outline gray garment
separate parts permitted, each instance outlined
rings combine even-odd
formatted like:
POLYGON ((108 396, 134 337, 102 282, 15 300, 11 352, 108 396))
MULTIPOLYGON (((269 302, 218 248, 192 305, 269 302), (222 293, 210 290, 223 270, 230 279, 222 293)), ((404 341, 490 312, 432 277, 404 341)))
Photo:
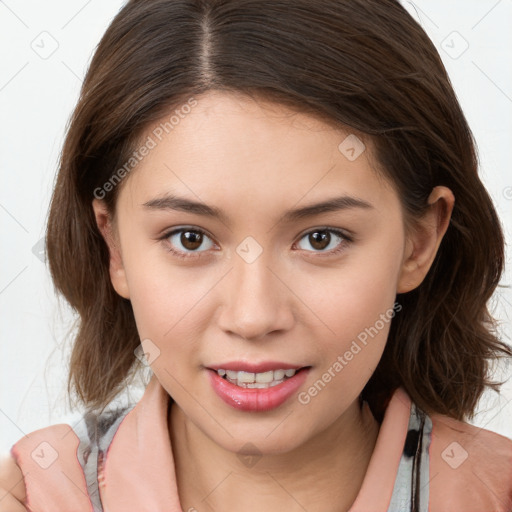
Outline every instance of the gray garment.
POLYGON ((98 462, 104 458, 108 448, 119 426, 124 418, 133 408, 135 404, 110 410, 99 415, 89 412, 85 414, 80 422, 72 428, 80 440, 77 452, 77 456, 83 470, 91 503, 92 503, 94 512, 104 512, 100 499, 98 483, 98 462))
POLYGON ((418 408, 412 402, 407 436, 399 465, 392 496, 387 512, 428 512, 429 492, 429 449, 431 441, 432 427, 432 422, 429 416, 418 408))

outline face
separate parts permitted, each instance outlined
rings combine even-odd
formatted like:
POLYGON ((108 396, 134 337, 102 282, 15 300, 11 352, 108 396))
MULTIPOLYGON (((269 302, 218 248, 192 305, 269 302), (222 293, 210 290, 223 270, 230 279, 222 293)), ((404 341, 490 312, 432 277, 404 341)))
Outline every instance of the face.
MULTIPOLYGON (((290 451, 348 417, 357 408, 357 398, 376 367, 384 349, 392 317, 401 313, 395 303, 396 294, 416 287, 428 269, 440 237, 434 233, 423 241, 407 237, 399 198, 393 186, 374 170, 369 141, 365 146, 347 130, 335 128, 305 114, 294 113, 281 106, 232 95, 211 92, 203 96, 166 133, 158 122, 141 137, 151 148, 121 186, 113 230, 116 243, 110 245, 112 283, 119 294, 131 300, 141 340, 157 377, 187 419, 212 441, 228 450, 237 450, 250 440, 264 454, 290 451), (246 370, 246 374, 231 372, 232 385, 214 369, 246 370), (264 386, 247 390, 240 381, 253 380, 264 386), (297 369, 294 376, 283 375, 278 369, 297 369)), ((108 230, 100 200, 93 203, 101 230, 108 230)))

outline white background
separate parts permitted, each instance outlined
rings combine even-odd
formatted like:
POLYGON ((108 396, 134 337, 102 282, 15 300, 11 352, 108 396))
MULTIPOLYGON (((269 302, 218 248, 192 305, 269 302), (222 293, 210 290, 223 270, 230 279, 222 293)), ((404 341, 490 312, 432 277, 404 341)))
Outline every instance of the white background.
MULTIPOLYGON (((49 201, 66 124, 78 97, 81 82, 93 51, 109 23, 124 2, 118 0, 18 1, 0 1, 0 43, 2 50, 0 73, 0 167, 1 171, 0 206, 1 259, 0 264, 0 451, 4 452, 24 434, 59 421, 70 412, 65 393, 67 362, 71 338, 68 334, 71 316, 65 305, 57 302, 46 267, 33 250, 43 235, 49 201), (50 56, 43 53, 56 49, 50 56)), ((419 0, 405 3, 406 7, 428 32, 442 56, 479 147, 482 177, 492 196, 504 224, 508 243, 512 240, 512 176, 510 170, 512 155, 512 30, 512 0, 419 0)), ((502 389, 502 394, 486 393, 480 404, 480 411, 473 423, 512 438, 512 378, 502 389)), ((512 292, 504 287, 495 296, 492 306, 502 324, 502 337, 510 344, 512 328, 510 317, 512 292)), ((511 253, 508 248, 507 269, 502 284, 509 285, 512 268, 511 253)), ((508 366, 506 375, 510 377, 512 366, 508 366)))

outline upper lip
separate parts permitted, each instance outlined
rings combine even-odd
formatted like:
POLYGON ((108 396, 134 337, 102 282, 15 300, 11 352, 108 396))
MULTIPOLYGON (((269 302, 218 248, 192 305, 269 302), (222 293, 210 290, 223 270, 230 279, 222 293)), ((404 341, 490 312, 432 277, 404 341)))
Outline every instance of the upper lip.
POLYGON ((304 366, 282 362, 274 361, 266 361, 257 363, 244 361, 232 361, 208 366, 209 369, 216 371, 220 369, 236 371, 242 371, 250 373, 261 373, 273 370, 284 369, 293 369, 298 370, 304 367, 304 366))

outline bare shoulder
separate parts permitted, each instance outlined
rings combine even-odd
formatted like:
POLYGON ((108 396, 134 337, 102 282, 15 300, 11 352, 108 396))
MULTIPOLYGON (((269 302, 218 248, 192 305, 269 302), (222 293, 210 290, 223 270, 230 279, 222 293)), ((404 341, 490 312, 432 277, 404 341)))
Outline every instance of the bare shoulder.
MULTIPOLYGON (((23 502, 26 497, 26 491, 23 474, 12 455, 3 453, 0 456, 0 488, 2 495, 7 492, 17 500, 23 502)), ((0 511, 1 509, 1 501, 0 503, 0 511)), ((20 510, 24 510, 21 507, 20 510)))

